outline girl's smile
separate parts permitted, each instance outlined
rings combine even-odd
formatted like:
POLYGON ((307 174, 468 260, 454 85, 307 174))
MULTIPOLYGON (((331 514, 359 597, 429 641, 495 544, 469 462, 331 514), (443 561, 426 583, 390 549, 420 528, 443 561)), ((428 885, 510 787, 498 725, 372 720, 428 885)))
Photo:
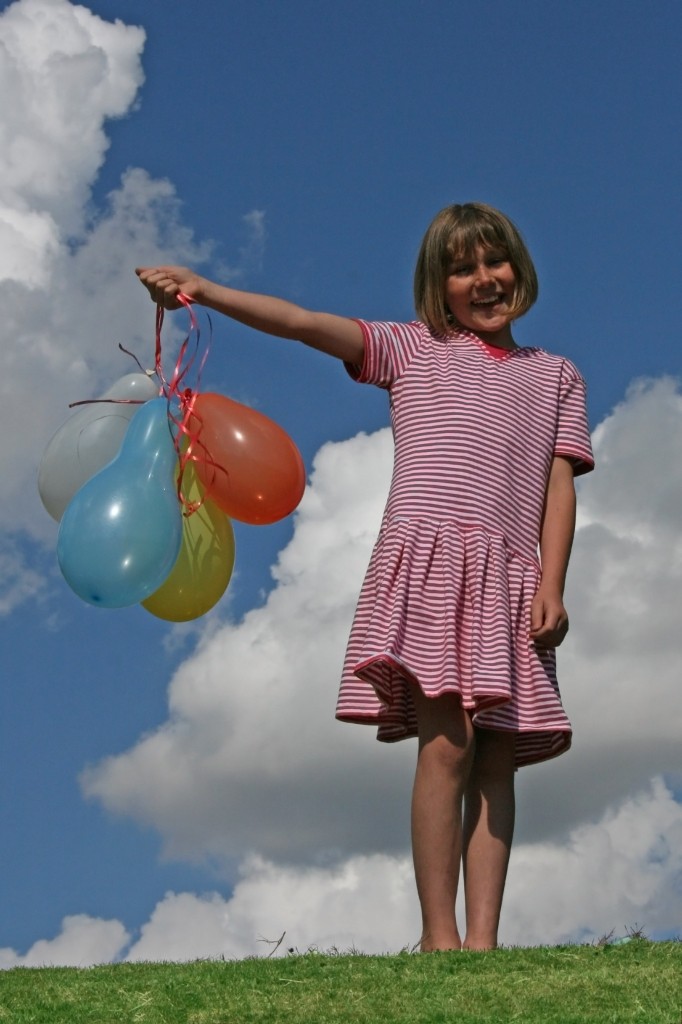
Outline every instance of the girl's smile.
POLYGON ((462 327, 472 331, 487 341, 500 347, 511 348, 516 347, 511 335, 511 311, 516 281, 514 272, 506 254, 499 250, 478 246, 471 255, 460 258, 454 261, 445 282, 445 301, 456 322, 462 327))

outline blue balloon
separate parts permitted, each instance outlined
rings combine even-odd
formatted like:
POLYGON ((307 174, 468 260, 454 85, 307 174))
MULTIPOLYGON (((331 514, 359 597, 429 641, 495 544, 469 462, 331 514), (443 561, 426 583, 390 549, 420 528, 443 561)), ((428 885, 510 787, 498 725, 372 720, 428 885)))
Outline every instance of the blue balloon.
POLYGON ((90 604, 111 608, 130 606, 141 602, 157 590, 169 575, 178 556, 182 540, 182 513, 176 490, 177 455, 168 421, 166 399, 161 397, 149 401, 136 412, 126 433, 118 456, 85 484, 72 498, 63 515, 58 536, 57 553, 60 568, 67 582, 77 595, 90 604))

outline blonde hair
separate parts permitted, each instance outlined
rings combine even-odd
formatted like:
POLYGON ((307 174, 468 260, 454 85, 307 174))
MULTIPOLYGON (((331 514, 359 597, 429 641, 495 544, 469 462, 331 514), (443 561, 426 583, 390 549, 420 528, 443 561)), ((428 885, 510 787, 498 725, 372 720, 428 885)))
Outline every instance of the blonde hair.
POLYGON ((538 280, 530 255, 520 233, 511 220, 499 211, 485 204, 473 202, 448 206, 438 213, 428 228, 421 245, 415 270, 414 285, 415 306, 418 317, 437 333, 447 333, 454 326, 454 319, 445 302, 444 286, 454 261, 471 256, 477 247, 500 249, 510 262, 515 276, 515 286, 511 304, 511 318, 515 319, 525 314, 538 298, 538 280))

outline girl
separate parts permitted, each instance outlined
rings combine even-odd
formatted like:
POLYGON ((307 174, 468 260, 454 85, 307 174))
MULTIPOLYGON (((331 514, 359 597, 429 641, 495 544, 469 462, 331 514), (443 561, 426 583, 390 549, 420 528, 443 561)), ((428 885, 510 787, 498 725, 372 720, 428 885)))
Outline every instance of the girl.
POLYGON ((502 213, 480 203, 449 206, 437 215, 423 239, 415 275, 417 323, 369 323, 303 309, 285 301, 223 287, 176 266, 137 269, 154 302, 178 309, 178 293, 264 332, 301 341, 343 360, 352 378, 388 390, 395 443, 394 473, 381 529, 364 582, 348 646, 337 712, 340 720, 377 724, 380 741, 418 736, 418 755, 412 802, 412 842, 416 880, 423 921, 421 950, 494 949, 514 825, 514 772, 517 767, 559 755, 570 746, 571 728, 560 701, 553 650, 566 636, 568 620, 562 597, 575 523, 574 476, 594 467, 585 412, 584 382, 571 362, 536 348, 518 348, 511 327, 537 298, 537 279, 530 256, 515 226, 502 213), (466 930, 462 940, 454 912, 461 863, 464 875, 466 930))

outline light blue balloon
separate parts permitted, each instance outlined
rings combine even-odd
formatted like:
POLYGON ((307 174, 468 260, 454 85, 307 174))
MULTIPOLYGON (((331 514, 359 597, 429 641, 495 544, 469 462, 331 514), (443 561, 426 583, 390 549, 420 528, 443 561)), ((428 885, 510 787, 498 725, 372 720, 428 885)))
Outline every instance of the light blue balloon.
POLYGON ((168 422, 166 398, 159 397, 141 406, 133 417, 117 457, 86 483, 74 496, 66 508, 60 526, 57 547, 59 565, 67 582, 77 595, 90 604, 111 608, 137 604, 155 592, 167 578, 178 556, 182 539, 182 513, 176 490, 177 456, 168 422))

